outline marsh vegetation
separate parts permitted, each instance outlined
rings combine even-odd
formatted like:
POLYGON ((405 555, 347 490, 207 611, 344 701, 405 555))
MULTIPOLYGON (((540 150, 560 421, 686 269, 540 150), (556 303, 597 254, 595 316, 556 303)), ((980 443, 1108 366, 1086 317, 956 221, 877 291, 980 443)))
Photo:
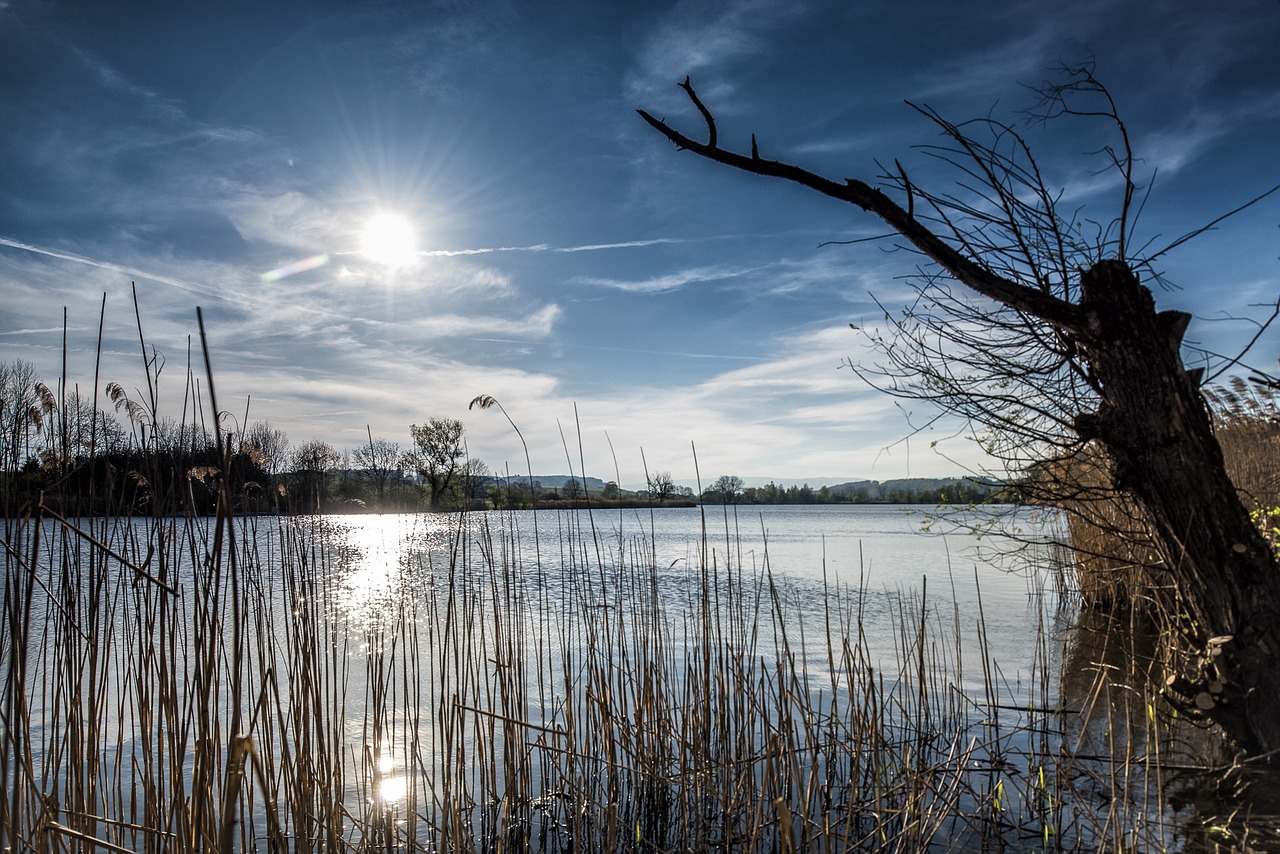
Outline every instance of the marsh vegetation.
POLYGON ((1031 576, 996 594, 998 632, 1007 632, 1011 601, 1019 637, 991 640, 980 584, 958 569, 949 586, 896 578, 879 585, 809 572, 775 571, 763 535, 747 535, 683 510, 685 542, 638 516, 594 520, 584 511, 543 514, 536 532, 532 513, 304 519, 65 519, 37 512, 6 530, 5 826, 15 849, 111 847, 129 850, 670 850, 807 848, 933 850, 992 846, 1070 848, 1166 839, 1174 828, 1155 800, 1157 731, 1124 731, 1119 696, 1095 695, 1125 763, 1072 760, 1072 741, 1097 751, 1078 705, 1064 712, 1060 656, 1073 654, 1051 574, 1031 576), (1101 812, 1090 802, 1101 785, 1114 800, 1101 812))
MULTIPOLYGON (((45 388, 35 407, 6 422, 4 553, 1 826, 9 850, 450 850, 1110 850, 1253 845, 1269 831, 1215 786, 1228 764, 1216 735, 1187 725, 1153 690, 1159 649, 1140 620, 1118 625, 1087 594, 1101 573, 1062 551, 1069 531, 1056 509, 1012 507, 908 517, 893 507, 733 508, 502 511, 345 517, 245 513, 256 470, 233 465, 232 443, 175 479, 133 479, 135 493, 92 494, 77 516, 50 502, 16 500, 33 466, 15 450, 46 447, 37 464, 66 491, 80 462, 57 448, 70 435, 59 399, 45 388), (163 512, 156 490, 207 491, 212 512, 163 512)), ((1270 397, 1222 390, 1223 434, 1275 433, 1270 397)), ((126 444, 154 452, 156 413, 139 403, 126 444)), ((1241 453, 1242 472, 1263 467, 1256 454, 1241 453)), ((1113 556, 1111 571, 1140 564, 1113 556)))

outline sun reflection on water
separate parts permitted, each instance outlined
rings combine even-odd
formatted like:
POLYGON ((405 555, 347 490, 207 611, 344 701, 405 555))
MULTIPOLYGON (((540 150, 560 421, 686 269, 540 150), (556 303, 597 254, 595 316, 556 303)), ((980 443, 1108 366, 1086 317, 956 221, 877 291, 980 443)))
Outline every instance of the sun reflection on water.
POLYGON ((393 807, 405 801, 408 790, 408 777, 402 773, 397 773, 398 763, 390 754, 383 753, 378 760, 374 794, 375 801, 380 805, 386 807, 393 807))
POLYGON ((337 572, 331 587, 337 612, 353 626, 374 630, 401 613, 423 560, 433 549, 448 548, 449 520, 420 515, 374 515, 345 517, 334 535, 338 557, 337 572))

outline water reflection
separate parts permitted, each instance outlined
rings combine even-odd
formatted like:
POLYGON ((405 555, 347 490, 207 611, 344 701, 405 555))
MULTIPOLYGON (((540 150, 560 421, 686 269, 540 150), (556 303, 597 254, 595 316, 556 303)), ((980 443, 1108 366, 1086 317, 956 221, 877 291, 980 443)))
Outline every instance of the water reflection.
POLYGON ((404 602, 421 567, 430 565, 432 556, 443 552, 446 556, 456 533, 456 520, 449 516, 416 515, 374 515, 343 517, 338 521, 332 521, 326 537, 335 554, 335 573, 330 582, 330 592, 338 615, 352 628, 371 630, 379 628, 404 602))
POLYGON ((399 764, 390 753, 383 753, 379 758, 376 765, 374 794, 375 802, 380 806, 388 809, 403 804, 406 798, 408 790, 408 777, 399 768, 399 764))
MULTIPOLYGON (((826 786, 822 809, 850 825, 899 809, 896 783, 869 799, 867 784, 899 779, 902 765, 955 721, 970 728, 971 709, 1012 710, 971 724, 984 747, 958 746, 947 762, 981 757, 995 774, 994 730, 1003 720, 1008 745, 1020 709, 1056 705, 1043 674, 1052 671, 1038 620, 1054 611, 1051 590, 993 570, 973 554, 974 536, 920 536, 921 518, 887 506, 683 510, 358 516, 246 521, 237 542, 249 544, 236 589, 190 543, 208 543, 216 528, 206 519, 154 539, 183 600, 170 601, 111 562, 70 560, 81 539, 46 546, 45 586, 30 591, 36 623, 56 644, 30 644, 33 673, 53 673, 54 689, 35 694, 21 717, 33 760, 27 780, 50 779, 67 792, 88 768, 102 768, 121 797, 146 801, 146 821, 160 827, 210 768, 225 767, 218 752, 235 709, 270 768, 274 803, 290 803, 281 832, 319 851, 350 833, 354 847, 389 848, 402 842, 424 850, 445 815, 458 839, 523 847, 540 820, 548 849, 574 850, 593 833, 637 833, 655 851, 676 825, 714 813, 722 835, 698 838, 727 849, 746 832, 744 803, 789 804, 807 819, 825 817, 790 795, 826 786), (105 685, 100 708, 121 710, 78 730, 83 709, 66 706, 81 686, 105 685), (68 661, 97 661, 81 644, 85 632, 108 654, 98 672, 71 671, 68 661), (114 751, 71 762, 66 744, 108 744, 114 751), (67 591, 67 601, 44 608, 50 590, 67 591), (79 576, 95 567, 105 573, 89 586, 79 576), (117 609, 92 622, 103 602, 117 609), (178 769, 161 779, 152 769, 178 769)), ((100 538, 141 563, 147 554, 147 520, 123 520, 100 538)), ((246 851, 269 825, 260 801, 242 824, 246 851)), ((143 850, 120 834, 124 850, 143 850)))

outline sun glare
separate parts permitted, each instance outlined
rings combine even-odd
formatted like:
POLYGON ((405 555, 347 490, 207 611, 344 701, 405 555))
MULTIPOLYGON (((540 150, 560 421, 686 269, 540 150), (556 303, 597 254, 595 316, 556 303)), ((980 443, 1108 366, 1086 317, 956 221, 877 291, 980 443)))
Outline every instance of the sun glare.
POLYGON ((371 217, 366 223, 361 233, 360 254, 377 263, 390 267, 398 267, 405 266, 413 260, 416 254, 416 236, 412 224, 403 216, 393 213, 381 212, 371 217))

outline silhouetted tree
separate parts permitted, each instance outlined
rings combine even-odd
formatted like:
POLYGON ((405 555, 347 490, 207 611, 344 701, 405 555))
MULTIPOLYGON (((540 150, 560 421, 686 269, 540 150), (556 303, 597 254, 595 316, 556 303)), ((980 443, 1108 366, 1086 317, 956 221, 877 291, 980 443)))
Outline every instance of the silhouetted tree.
POLYGON ((411 425, 410 430, 415 446, 405 456, 406 465, 418 473, 427 489, 429 505, 432 509, 439 509, 450 488, 465 466, 464 428, 459 420, 445 418, 432 418, 422 425, 411 425))
POLYGON ((34 364, 23 359, 10 362, 0 362, 0 449, 4 472, 17 472, 29 458, 34 457, 40 441, 40 435, 49 411, 44 407, 36 389, 40 379, 34 364))
POLYGON ((289 458, 289 442, 286 432, 276 428, 268 421, 259 421, 252 423, 245 432, 243 443, 257 452, 260 458, 259 464, 268 475, 273 476, 280 474, 284 470, 289 458))
POLYGON ((575 478, 569 476, 565 481, 560 490, 563 497, 568 500, 576 500, 582 496, 583 490, 581 483, 575 478))
POLYGON ((1065 83, 1046 86, 1038 117, 1086 116, 1106 120, 1116 137, 1101 150, 1121 180, 1118 212, 1102 226, 1058 212, 1059 192, 1049 187, 1018 129, 990 118, 956 125, 925 107, 919 109, 941 129, 945 142, 927 151, 961 170, 960 191, 932 192, 920 187, 897 162, 882 178, 898 200, 857 178, 834 181, 797 166, 762 157, 754 136, 747 154, 719 147, 716 122, 687 79, 681 86, 707 125, 707 142, 695 140, 641 110, 640 116, 679 148, 752 174, 781 178, 870 212, 934 267, 917 283, 917 299, 880 339, 887 363, 875 378, 893 394, 932 400, 986 428, 989 451, 1011 463, 1047 456, 1063 459, 1096 448, 1106 459, 1110 483, 1131 498, 1151 529, 1168 581, 1167 614, 1182 654, 1168 674, 1167 696, 1183 710, 1215 721, 1243 749, 1257 755, 1280 749, 1280 566, 1229 482, 1200 387, 1200 372, 1185 369, 1179 351, 1190 316, 1180 311, 1160 311, 1137 275, 1159 276, 1152 263, 1171 247, 1141 255, 1132 242, 1135 161, 1113 101, 1088 68, 1067 69, 1065 83))
POLYGON ((735 475, 721 475, 712 486, 712 490, 719 495, 721 501, 727 504, 735 502, 744 487, 743 479, 735 475))
POLYGON ((669 471, 657 471, 647 478, 647 486, 650 498, 660 502, 668 499, 674 494, 675 486, 669 471))
POLYGON ((466 507, 477 501, 481 502, 485 499, 488 485, 492 480, 492 475, 487 464, 477 458, 467 458, 459 479, 460 507, 466 507))
POLYGON ((340 455, 329 443, 319 440, 311 440, 300 445, 293 451, 293 468, 295 477, 299 483, 298 493, 305 498, 307 512, 321 512, 327 497, 329 475, 340 459, 340 455))
POLYGON ((380 438, 372 438, 371 429, 367 425, 368 443, 357 448, 354 453, 356 463, 367 472, 376 489, 377 501, 381 504, 385 499, 386 487, 392 473, 398 470, 403 456, 399 443, 380 438))

